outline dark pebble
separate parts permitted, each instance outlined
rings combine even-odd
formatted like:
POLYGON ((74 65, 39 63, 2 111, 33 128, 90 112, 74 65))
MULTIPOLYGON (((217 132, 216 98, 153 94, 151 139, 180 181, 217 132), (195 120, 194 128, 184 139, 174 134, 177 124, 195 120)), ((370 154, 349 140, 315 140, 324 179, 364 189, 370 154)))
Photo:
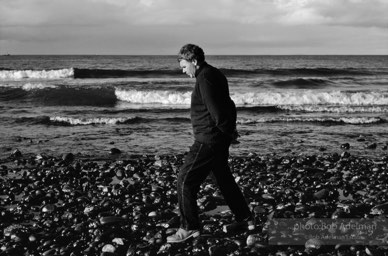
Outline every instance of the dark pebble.
POLYGON ((314 198, 318 199, 322 199, 326 198, 329 194, 329 191, 326 189, 322 189, 314 193, 314 198))
POLYGON ((117 155, 122 153, 120 149, 116 148, 111 148, 110 150, 110 154, 113 155, 117 155))
POLYGON ((377 148, 377 144, 375 143, 374 143, 367 145, 366 148, 369 149, 376 149, 377 148))
POLYGON ((74 154, 70 153, 66 153, 68 154, 65 154, 62 156, 62 160, 66 163, 70 163, 74 161, 75 157, 74 154))
POLYGON ((349 148, 350 150, 350 144, 348 143, 343 143, 342 145, 341 143, 341 148, 344 149, 348 150, 349 148))
POLYGON ((19 158, 22 157, 22 154, 20 150, 19 149, 15 149, 11 154, 11 157, 15 158, 19 158))
POLYGON ((105 217, 101 217, 100 219, 100 223, 103 225, 108 224, 114 224, 119 223, 125 221, 125 219, 121 217, 113 216, 109 216, 105 217))

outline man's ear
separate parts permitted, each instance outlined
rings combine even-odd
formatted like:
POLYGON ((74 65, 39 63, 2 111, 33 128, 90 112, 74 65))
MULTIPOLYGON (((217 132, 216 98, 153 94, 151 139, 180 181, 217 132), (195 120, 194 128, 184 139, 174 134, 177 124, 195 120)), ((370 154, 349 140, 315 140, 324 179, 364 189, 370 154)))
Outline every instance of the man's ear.
POLYGON ((193 59, 192 62, 196 67, 198 63, 199 62, 195 59, 193 59))

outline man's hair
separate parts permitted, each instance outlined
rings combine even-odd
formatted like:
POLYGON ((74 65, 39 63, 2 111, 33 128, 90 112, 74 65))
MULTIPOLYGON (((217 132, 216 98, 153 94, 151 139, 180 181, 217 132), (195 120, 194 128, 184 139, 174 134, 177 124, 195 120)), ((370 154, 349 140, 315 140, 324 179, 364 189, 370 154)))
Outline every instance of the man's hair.
POLYGON ((180 50, 178 54, 178 61, 182 60, 183 59, 190 61, 197 60, 197 62, 201 63, 202 62, 205 60, 205 55, 203 50, 199 46, 192 44, 185 44, 180 50))

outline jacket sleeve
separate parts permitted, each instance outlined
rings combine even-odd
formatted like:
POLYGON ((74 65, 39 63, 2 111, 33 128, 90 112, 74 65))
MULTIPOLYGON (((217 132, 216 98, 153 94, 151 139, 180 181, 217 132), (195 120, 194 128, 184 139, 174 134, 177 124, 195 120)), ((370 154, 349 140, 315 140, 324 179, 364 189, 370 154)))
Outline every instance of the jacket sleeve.
POLYGON ((200 89, 203 102, 207 108, 210 114, 212 119, 219 130, 229 137, 233 139, 233 134, 235 130, 235 111, 230 112, 230 104, 234 104, 230 99, 228 92, 227 83, 225 87, 217 86, 217 79, 213 78, 214 77, 208 75, 204 75, 201 80, 200 84, 200 89))

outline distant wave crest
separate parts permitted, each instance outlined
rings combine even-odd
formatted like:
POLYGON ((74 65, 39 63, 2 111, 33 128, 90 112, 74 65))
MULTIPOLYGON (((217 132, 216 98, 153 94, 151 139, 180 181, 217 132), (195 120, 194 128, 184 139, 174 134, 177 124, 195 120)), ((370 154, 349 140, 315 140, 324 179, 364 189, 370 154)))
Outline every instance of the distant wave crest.
POLYGON ((140 118, 136 117, 132 118, 83 118, 77 118, 65 117, 58 116, 54 117, 50 117, 49 119, 49 123, 55 125, 69 125, 73 126, 78 125, 109 125, 122 124, 133 123, 139 121, 140 118))
POLYGON ((302 106, 280 106, 278 107, 279 109, 293 112, 316 112, 337 113, 388 113, 388 105, 386 106, 332 106, 312 105, 306 105, 302 106))
POLYGON ((44 70, 0 70, 0 80, 10 80, 31 79, 55 79, 70 78, 74 77, 74 71, 73 67, 68 69, 44 70))
MULTIPOLYGON (((51 117, 47 116, 39 116, 35 117, 24 117, 14 120, 19 123, 61 126, 75 126, 98 125, 109 125, 132 124, 142 123, 155 121, 155 119, 150 119, 138 117, 131 117, 127 118, 119 117, 101 117, 87 118, 77 117, 55 116, 51 117)), ((243 125, 252 125, 260 123, 317 123, 323 125, 339 125, 348 124, 357 125, 386 123, 388 120, 378 117, 312 117, 286 116, 275 116, 271 117, 266 117, 247 119, 238 119, 236 123, 243 125)), ((175 117, 173 118, 166 118, 156 119, 160 121, 184 123, 190 122, 189 118, 175 117)))
POLYGON ((50 88, 53 89, 51 88, 56 88, 58 87, 54 85, 50 85, 41 83, 27 83, 22 86, 23 91, 24 90, 27 91, 34 90, 38 90, 50 88))
POLYGON ((109 125, 124 124, 140 122, 143 119, 138 117, 126 118, 119 118, 101 117, 89 118, 56 116, 51 117, 47 116, 38 116, 34 117, 25 117, 19 118, 15 121, 19 123, 34 124, 52 125, 57 126, 68 126, 91 125, 109 125))
POLYGON ((10 84, 5 83, 5 84, 0 83, 0 87, 4 88, 5 89, 21 89, 27 91, 36 90, 40 90, 50 88, 59 88, 55 85, 42 83, 26 83, 22 85, 10 84))
MULTIPOLYGON (((155 119, 138 117, 139 116, 131 117, 97 117, 91 118, 81 117, 59 116, 36 116, 34 117, 23 117, 15 119, 15 122, 33 125, 39 125, 62 126, 76 126, 99 125, 111 125, 132 124, 143 123, 155 121, 155 119)), ((159 121, 174 122, 185 123, 190 122, 190 118, 176 117, 172 117, 170 118, 166 118, 156 119, 159 121)))
POLYGON ((387 120, 377 117, 352 117, 346 118, 348 117, 330 118, 322 118, 318 117, 316 118, 296 117, 275 117, 271 118, 261 117, 263 118, 253 119, 238 120, 238 124, 245 124, 247 125, 261 123, 269 123, 292 122, 307 122, 311 123, 330 124, 351 124, 355 125, 370 124, 385 123, 387 120))

